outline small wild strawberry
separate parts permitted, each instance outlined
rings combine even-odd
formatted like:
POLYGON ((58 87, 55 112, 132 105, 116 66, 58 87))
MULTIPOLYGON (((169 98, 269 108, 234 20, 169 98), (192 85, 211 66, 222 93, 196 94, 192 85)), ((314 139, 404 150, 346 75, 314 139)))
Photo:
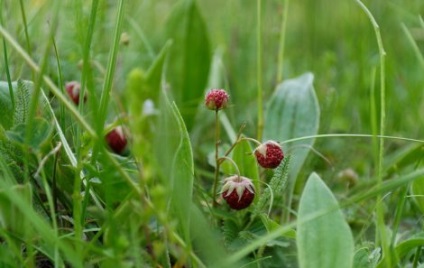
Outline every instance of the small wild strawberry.
MULTIPOLYGON (((65 87, 67 92, 69 96, 76 105, 80 104, 79 103, 81 86, 80 83, 79 83, 75 81, 71 81, 71 82, 66 83, 65 87)), ((86 94, 83 99, 84 103, 86 100, 86 94)))
POLYGON ((255 149, 254 153, 259 164, 261 166, 264 168, 270 168, 272 169, 278 167, 281 162, 284 158, 284 154, 281 147, 277 142, 273 141, 266 141, 255 149))
POLYGON ((248 207, 252 202, 254 198, 255 194, 254 186, 251 180, 245 177, 236 175, 229 177, 224 180, 224 184, 221 191, 223 197, 231 208, 236 210, 240 210, 248 207))
POLYGON ((123 128, 122 126, 118 126, 106 134, 105 138, 108 145, 111 150, 115 153, 121 155, 125 154, 126 149, 127 145, 127 139, 124 133, 123 128))
POLYGON ((205 104, 208 109, 217 111, 226 108, 229 98, 229 96, 227 92, 223 89, 212 89, 206 94, 205 99, 205 104))

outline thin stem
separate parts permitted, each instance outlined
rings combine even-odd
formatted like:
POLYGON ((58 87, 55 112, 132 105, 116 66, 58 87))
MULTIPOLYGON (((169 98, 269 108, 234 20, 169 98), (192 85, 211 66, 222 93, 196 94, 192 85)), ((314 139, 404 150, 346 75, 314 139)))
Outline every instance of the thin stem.
POLYGON ((258 112, 257 116, 258 118, 257 135, 257 139, 260 140, 262 139, 262 134, 264 125, 263 110, 263 94, 262 83, 263 85, 262 78, 262 53, 261 30, 262 26, 261 19, 261 0, 257 0, 257 89, 258 109, 257 113, 258 112))
POLYGON ((304 140, 319 138, 371 138, 376 137, 380 139, 387 139, 398 140, 407 141, 411 142, 424 143, 424 140, 420 140, 416 139, 401 137, 384 135, 380 135, 362 134, 340 134, 334 133, 336 134, 323 134, 307 136, 296 138, 290 139, 279 143, 282 145, 304 140))
POLYGON ((215 198, 217 193, 217 187, 219 179, 219 173, 220 163, 219 154, 220 134, 220 130, 219 117, 218 110, 216 110, 215 113, 215 165, 216 163, 214 181, 212 195, 213 203, 213 207, 216 207, 217 203, 215 198))
POLYGON ((21 14, 24 26, 25 40, 26 40, 27 50, 28 53, 31 57, 31 48, 29 36, 28 31, 26 15, 24 5, 22 0, 19 1, 21 14))
POLYGON ((239 141, 245 140, 255 142, 253 143, 257 144, 259 147, 262 143, 255 139, 247 137, 242 137, 244 138, 239 139, 239 141))
POLYGON ((289 0, 285 0, 283 9, 284 9, 280 35, 279 48, 278 55, 277 76, 277 80, 276 82, 277 84, 281 82, 283 77, 283 68, 285 41, 288 14, 289 6, 289 0))
MULTIPOLYGON (((357 3, 366 14, 370 20, 372 24, 374 29, 379 51, 380 61, 380 126, 379 135, 384 137, 385 129, 386 114, 385 101, 385 59, 386 53, 383 46, 382 38, 380 32, 380 28, 378 24, 372 14, 366 6, 359 0, 355 0, 357 3)), ((377 205, 376 209, 377 213, 377 219, 376 230, 377 234, 376 238, 380 240, 375 242, 380 242, 383 250, 383 254, 386 255, 386 262, 382 265, 385 265, 390 268, 392 263, 391 255, 389 249, 389 242, 387 237, 384 219, 384 207, 382 202, 378 202, 381 198, 380 194, 377 198, 377 205)), ((381 185, 383 181, 383 169, 384 147, 384 139, 379 139, 379 147, 377 169, 377 185, 381 185)))
POLYGON ((229 157, 225 156, 218 159, 218 160, 221 165, 226 159, 228 161, 235 167, 237 175, 240 177, 241 175, 240 171, 237 165, 234 161, 234 160, 229 157))
MULTIPOLYGON (((6 75, 9 89, 9 93, 11 100, 12 106, 12 110, 15 111, 15 100, 13 88, 11 79, 9 65, 8 61, 7 48, 6 42, 4 38, 3 39, 3 47, 4 59, 6 75)), ((3 23, 3 18, 1 13, 0 15, 0 21, 2 25, 3 23)))
POLYGON ((421 254, 421 252, 422 246, 418 246, 415 252, 413 262, 413 266, 411 267, 416 268, 417 268, 420 260, 421 254))

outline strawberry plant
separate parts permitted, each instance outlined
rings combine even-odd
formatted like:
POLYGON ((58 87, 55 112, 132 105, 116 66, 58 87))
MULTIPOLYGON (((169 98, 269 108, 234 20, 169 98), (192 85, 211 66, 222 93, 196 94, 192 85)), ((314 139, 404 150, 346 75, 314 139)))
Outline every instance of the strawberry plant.
POLYGON ((421 47, 424 20, 418 14, 424 7, 420 1, 313 1, 170 0, 144 1, 65 1, 43 0, 20 1, 0 0, 0 267, 262 267, 341 268, 420 267, 424 264, 423 245, 424 178, 421 122, 423 53, 421 47))

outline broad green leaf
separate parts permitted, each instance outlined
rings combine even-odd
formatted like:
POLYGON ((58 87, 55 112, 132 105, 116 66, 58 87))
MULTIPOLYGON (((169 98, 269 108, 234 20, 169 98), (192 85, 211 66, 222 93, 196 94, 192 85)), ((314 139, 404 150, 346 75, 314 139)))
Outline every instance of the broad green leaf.
MULTIPOLYGON (((51 125, 46 120, 42 118, 37 117, 33 119, 34 124, 28 145, 35 150, 39 148, 49 139, 52 129, 51 125)), ((16 125, 10 130, 6 132, 6 134, 10 141, 21 145, 25 144, 25 133, 27 129, 26 125, 22 123, 16 125)))
POLYGON ((31 188, 29 184, 13 186, 7 189, 0 190, 0 224, 1 228, 13 233, 15 235, 23 237, 26 237, 29 227, 28 222, 24 215, 13 203, 7 196, 4 192, 7 191, 22 198, 29 206, 32 200, 32 192, 31 188))
POLYGON ((297 228, 297 237, 298 257, 300 268, 318 268, 322 267, 331 268, 337 268, 352 267, 354 250, 353 236, 336 199, 326 185, 316 173, 312 173, 309 177, 302 194, 299 206, 297 228))
MULTIPOLYGON (((313 84, 313 74, 307 73, 296 78, 287 80, 277 86, 276 90, 267 105, 266 112, 264 134, 264 140, 270 139, 282 142, 290 139, 318 134, 320 111, 317 98, 314 91, 313 84)), ((292 155, 290 171, 290 177, 295 180, 303 164, 310 149, 314 142, 314 139, 300 141, 291 143, 286 145, 284 149, 287 151, 292 151, 292 155)))
POLYGON ((5 130, 10 129, 13 125, 13 119, 14 115, 13 106, 11 98, 9 91, 9 86, 7 82, 0 81, 0 124, 5 130))
MULTIPOLYGON (((190 212, 191 226, 191 234, 193 241, 193 243, 196 249, 196 253, 200 256, 206 267, 222 268, 241 267, 238 263, 231 265, 223 263, 227 256, 227 254, 224 250, 224 248, 221 243, 223 243, 218 238, 209 223, 198 208, 192 204, 190 212)), ((202 267, 200 264, 194 267, 202 267)))
POLYGON ((206 25, 195 0, 182 0, 176 7, 167 23, 167 29, 169 37, 173 39, 174 44, 171 50, 169 65, 169 78, 172 91, 178 105, 181 109, 181 113, 189 131, 192 128, 198 104, 202 99, 205 88, 207 84, 211 59, 211 54, 208 33, 206 25))
POLYGON ((171 201, 171 211, 176 214, 179 220, 179 224, 182 229, 187 243, 189 242, 190 218, 190 212, 192 201, 194 170, 193 155, 189 136, 182 117, 175 103, 171 103, 170 107, 178 126, 178 131, 180 135, 180 143, 174 156, 172 172, 173 178, 172 178, 171 201))

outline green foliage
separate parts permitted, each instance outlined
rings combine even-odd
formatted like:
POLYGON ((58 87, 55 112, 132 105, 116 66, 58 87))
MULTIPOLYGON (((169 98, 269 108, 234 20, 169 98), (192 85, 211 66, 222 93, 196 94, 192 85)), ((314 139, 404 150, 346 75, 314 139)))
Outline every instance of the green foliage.
POLYGON ((353 1, 228 1, 168 0, 146 1, 60 1, 50 0, 22 1, 2 0, 0 12, 0 33, 3 51, 0 60, 0 267, 264 267, 368 267, 418 267, 422 266, 422 215, 424 204, 422 117, 423 54, 420 50, 424 20, 416 15, 424 6, 423 1, 367 1, 373 25, 353 1), (237 171, 231 161, 223 161, 215 177, 215 147, 220 155, 232 159, 242 175, 253 180, 256 191, 255 202, 249 207, 239 211, 231 210, 220 195, 212 193, 215 180, 219 194, 222 178, 237 171), (282 143, 286 158, 277 169, 266 170, 259 167, 252 153, 256 145, 247 139, 258 134, 258 82, 262 88, 265 107, 264 138, 282 143), (210 88, 225 88, 230 95, 230 105, 215 118, 215 114, 203 107, 204 91, 210 88), (130 153, 124 157, 109 152, 103 136, 111 126, 123 125, 130 153), (86 105, 73 105, 63 86, 67 81, 80 81, 88 96, 86 105), (372 32, 376 21, 379 26, 377 36, 381 33, 387 55, 382 54, 372 32), (380 138, 368 134, 380 132, 388 135, 379 149, 380 138), (305 185, 305 175, 315 171, 322 174, 326 184, 313 172, 305 185), (215 125, 221 128, 216 138, 215 125))
POLYGON ((181 135, 180 142, 176 151, 174 154, 171 183, 171 198, 170 200, 171 204, 170 208, 171 212, 176 214, 184 234, 186 241, 190 240, 189 235, 188 237, 190 226, 190 210, 192 201, 193 189, 194 172, 193 155, 189 135, 183 120, 175 103, 170 104, 170 108, 177 123, 178 127, 178 131, 181 135))
POLYGON ((270 214, 272 207, 274 203, 274 197, 284 195, 284 191, 286 188, 288 178, 290 163, 291 156, 285 158, 281 164, 274 170, 274 173, 269 183, 265 189, 263 194, 260 198, 255 209, 258 212, 262 211, 266 209, 266 205, 269 205, 268 214, 270 214))
POLYGON ((172 87, 172 92, 179 107, 183 107, 181 113, 189 130, 192 128, 197 109, 197 104, 202 98, 207 83, 211 61, 208 31, 203 17, 200 12, 197 1, 193 0, 181 0, 168 20, 167 25, 168 36, 173 39, 173 45, 170 56, 169 65, 170 80, 172 87))
POLYGON ((354 243, 352 233, 339 207, 336 199, 333 195, 330 190, 316 173, 312 173, 309 177, 302 194, 299 206, 297 229, 297 234, 298 258, 300 267, 352 267, 354 252, 354 243))
MULTIPOLYGON (((265 140, 269 139, 284 142, 284 141, 300 137, 316 135, 318 132, 320 113, 318 102, 313 86, 313 76, 310 72, 296 78, 287 80, 277 86, 276 90, 269 101, 266 111, 264 135, 265 140)), ((314 138, 309 140, 297 141, 291 143, 287 145, 286 151, 293 152, 290 171, 290 176, 295 180, 303 164, 310 149, 314 142, 314 138)))

